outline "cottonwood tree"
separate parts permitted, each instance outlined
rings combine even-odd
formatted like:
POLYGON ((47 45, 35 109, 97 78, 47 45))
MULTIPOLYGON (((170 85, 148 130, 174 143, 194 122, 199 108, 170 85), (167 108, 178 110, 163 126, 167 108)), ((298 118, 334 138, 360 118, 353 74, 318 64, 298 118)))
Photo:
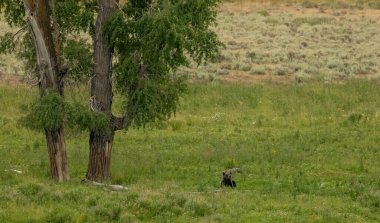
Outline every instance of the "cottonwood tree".
POLYGON ((91 180, 103 181, 110 179, 110 172, 111 154, 115 130, 127 129, 132 125, 138 127, 143 127, 149 123, 169 118, 176 110, 179 98, 185 89, 184 79, 175 74, 180 65, 188 65, 190 58, 199 63, 217 54, 220 44, 216 35, 210 28, 216 20, 216 7, 219 0, 129 0, 122 6, 115 0, 98 0, 98 15, 95 28, 94 43, 94 72, 91 84, 91 104, 93 112, 105 114, 109 122, 106 126, 90 128, 90 153, 87 173, 86 177, 91 180), (112 114, 112 103, 114 90, 124 97, 123 115, 119 117, 112 114))
POLYGON ((82 56, 80 60, 84 63, 79 64, 78 59, 73 57, 72 50, 76 51, 89 52, 89 48, 80 40, 70 39, 70 35, 88 30, 92 22, 91 5, 91 1, 55 0, 0 0, 0 12, 4 13, 5 18, 9 25, 17 27, 23 27, 16 33, 7 33, 0 37, 0 53, 5 53, 16 52, 18 56, 26 61, 26 70, 37 73, 39 90, 41 99, 35 103, 25 121, 29 127, 36 129, 43 129, 45 133, 50 164, 50 173, 52 178, 60 181, 64 181, 69 179, 64 131, 65 108, 63 99, 64 91, 64 78, 67 73, 69 64, 72 70, 85 73, 88 72, 89 60, 82 56), (80 10, 80 8, 87 9, 86 11, 80 10), (68 63, 63 66, 63 62, 68 63))
MULTIPOLYGON (((6 34, 0 42, 2 52, 13 51, 19 46, 35 46, 25 48, 19 47, 21 56, 28 59, 29 65, 38 64, 41 99, 33 108, 27 117, 28 122, 32 127, 45 129, 50 157, 52 168, 59 162, 66 164, 66 158, 57 151, 65 151, 63 132, 63 125, 73 123, 90 130, 88 167, 86 176, 88 180, 105 181, 110 180, 110 169, 112 149, 115 131, 135 127, 143 127, 150 123, 168 119, 176 110, 180 95, 185 91, 185 81, 175 73, 179 67, 189 65, 190 60, 200 63, 216 54, 220 45, 216 35, 210 28, 215 22, 217 5, 220 0, 129 0, 120 5, 118 0, 28 0, 22 1, 0 0, 0 8, 4 9, 7 21, 12 25, 24 26, 25 22, 23 18, 27 15, 30 33, 21 41, 14 40, 13 34, 6 34), (61 68, 64 61, 72 70, 78 70, 84 73, 91 73, 91 82, 90 113, 85 110, 69 104, 63 100, 63 79, 66 69, 61 68), (88 33, 93 43, 92 63, 85 59, 90 53, 84 41, 75 41, 78 31, 88 33), (112 113, 113 93, 123 95, 123 115, 117 116, 112 113), (55 159, 57 153, 61 157, 55 159), (91 64, 93 69, 87 69, 91 64)), ((52 170, 52 177, 62 179, 55 175, 52 170)), ((68 175, 62 178, 68 179, 68 175)))

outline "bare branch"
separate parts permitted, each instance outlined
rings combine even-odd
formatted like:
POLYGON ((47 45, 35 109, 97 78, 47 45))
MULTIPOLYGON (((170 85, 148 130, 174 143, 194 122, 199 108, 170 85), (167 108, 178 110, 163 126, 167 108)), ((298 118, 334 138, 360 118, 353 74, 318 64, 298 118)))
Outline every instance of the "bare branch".
POLYGON ((12 39, 22 32, 26 30, 25 29, 29 26, 28 25, 24 25, 23 27, 18 30, 14 35, 13 33, 12 39))
POLYGON ((5 40, 3 44, 6 44, 13 40, 14 38, 22 32, 26 30, 25 29, 29 26, 27 25, 25 25, 21 28, 15 33, 10 37, 9 38, 5 40))

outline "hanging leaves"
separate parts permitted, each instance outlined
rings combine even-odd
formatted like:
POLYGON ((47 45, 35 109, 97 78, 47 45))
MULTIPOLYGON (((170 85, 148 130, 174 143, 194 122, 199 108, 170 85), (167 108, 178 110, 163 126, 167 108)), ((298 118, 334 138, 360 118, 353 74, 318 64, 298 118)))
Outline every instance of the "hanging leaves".
POLYGON ((104 32, 107 37, 110 46, 114 49, 117 60, 114 69, 117 90, 123 94, 125 99, 125 112, 134 122, 138 126, 144 126, 148 123, 169 118, 176 110, 180 95, 186 90, 185 85, 182 79, 175 75, 176 70, 181 66, 188 66, 190 57, 199 64, 204 60, 210 58, 218 53, 218 48, 222 45, 215 33, 208 28, 215 22, 217 0, 173 0, 145 1, 131 0, 118 12, 113 15, 104 28, 104 32))
POLYGON ((44 97, 39 98, 27 107, 27 115, 20 120, 21 124, 31 129, 36 130, 46 129, 53 130, 60 128, 64 124, 71 128, 75 128, 80 130, 93 129, 104 132, 110 131, 109 127, 110 125, 110 118, 101 113, 93 113, 85 106, 77 102, 71 103, 65 102, 62 96, 55 91, 47 91, 44 97))

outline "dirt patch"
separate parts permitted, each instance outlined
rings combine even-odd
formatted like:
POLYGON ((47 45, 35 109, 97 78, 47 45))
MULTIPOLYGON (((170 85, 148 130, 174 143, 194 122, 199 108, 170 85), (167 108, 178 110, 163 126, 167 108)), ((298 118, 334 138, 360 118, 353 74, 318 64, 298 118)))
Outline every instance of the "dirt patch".
POLYGON ((284 76, 265 74, 267 75, 254 75, 242 72, 236 72, 219 78, 219 80, 223 82, 224 83, 272 83, 281 83, 279 84, 287 83, 291 83, 296 81, 297 80, 293 77, 295 76, 287 75, 282 75, 284 76))
POLYGON ((261 10, 269 9, 271 6, 271 4, 269 3, 260 3, 262 4, 256 3, 246 3, 242 2, 238 3, 224 2, 226 3, 222 3, 219 7, 219 11, 222 12, 236 13, 237 12, 246 13, 250 13, 261 10))

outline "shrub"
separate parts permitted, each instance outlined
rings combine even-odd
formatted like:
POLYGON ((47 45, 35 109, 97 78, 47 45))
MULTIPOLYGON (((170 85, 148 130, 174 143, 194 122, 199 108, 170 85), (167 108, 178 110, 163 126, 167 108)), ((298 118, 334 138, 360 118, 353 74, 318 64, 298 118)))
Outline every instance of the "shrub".
POLYGON ((256 57, 257 56, 256 53, 253 51, 248 52, 246 53, 246 57, 250 59, 252 62, 256 57))
POLYGON ((313 2, 309 0, 304 0, 306 1, 303 1, 301 5, 303 6, 301 7, 308 8, 317 8, 318 6, 318 4, 313 2))
POLYGON ((297 73, 296 71, 295 77, 298 83, 299 82, 303 82, 310 79, 311 77, 311 75, 307 73, 306 73, 303 71, 298 71, 297 73))
POLYGON ((327 24, 330 24, 333 20, 333 19, 326 17, 299 17, 294 19, 292 25, 293 25, 293 29, 297 28, 302 25, 305 24, 307 24, 311 26, 327 24))
POLYGON ((232 69, 232 65, 228 63, 224 63, 226 64, 223 64, 219 67, 222 69, 227 70, 231 70, 232 69))
POLYGON ((278 20, 274 18, 269 18, 265 20, 265 23, 275 26, 273 25, 277 25, 280 24, 279 20, 278 20))
POLYGON ((349 123, 355 124, 360 122, 363 118, 363 114, 359 113, 352 113, 348 116, 347 121, 349 123))
POLYGON ((265 75, 266 73, 266 68, 262 66, 258 66, 254 67, 251 71, 250 74, 259 75, 265 75))
POLYGON ((258 14, 265 17, 269 16, 269 15, 268 11, 264 10, 260 10, 262 11, 258 11, 257 14, 258 14))
POLYGON ((374 9, 380 9, 380 2, 370 2, 368 5, 369 8, 374 9))
POLYGON ((252 67, 251 65, 243 65, 241 68, 242 71, 250 71, 252 67))
POLYGON ((219 75, 228 75, 229 73, 229 71, 224 69, 219 69, 221 70, 218 70, 216 74, 219 75))
POLYGON ((282 76, 287 74, 288 73, 288 69, 284 67, 277 67, 274 72, 275 76, 276 75, 282 76))

